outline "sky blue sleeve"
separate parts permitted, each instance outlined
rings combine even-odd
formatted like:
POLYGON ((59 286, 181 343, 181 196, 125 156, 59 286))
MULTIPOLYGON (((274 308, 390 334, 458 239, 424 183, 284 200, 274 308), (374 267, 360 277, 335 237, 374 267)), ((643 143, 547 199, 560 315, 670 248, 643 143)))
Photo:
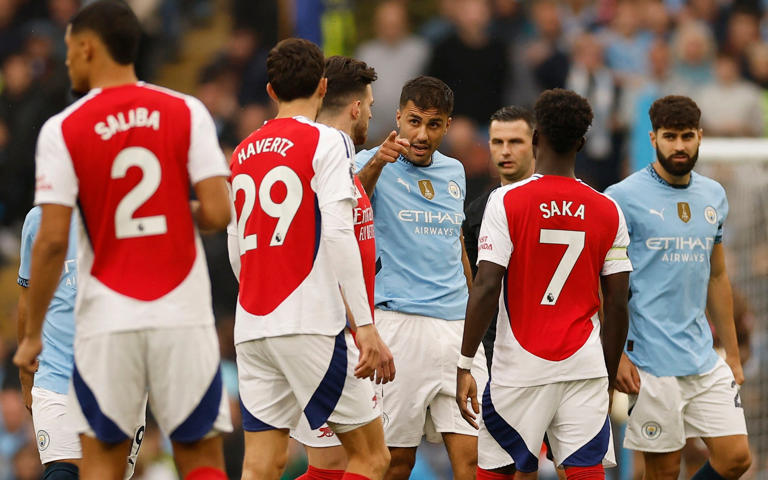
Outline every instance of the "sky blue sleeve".
POLYGON ((24 287, 28 287, 29 283, 31 260, 32 248, 36 234, 39 228, 40 220, 40 207, 35 207, 26 216, 22 229, 20 255, 20 265, 18 275, 17 283, 24 287))
POLYGON ((355 159, 355 172, 359 172, 362 168, 372 157, 374 153, 374 150, 362 150, 356 154, 355 159))
POLYGON ((717 233, 715 237, 715 243, 722 243, 722 239, 724 230, 724 224, 726 219, 729 212, 729 206, 727 197, 723 188, 722 193, 722 199, 720 207, 718 210, 718 228, 717 233))

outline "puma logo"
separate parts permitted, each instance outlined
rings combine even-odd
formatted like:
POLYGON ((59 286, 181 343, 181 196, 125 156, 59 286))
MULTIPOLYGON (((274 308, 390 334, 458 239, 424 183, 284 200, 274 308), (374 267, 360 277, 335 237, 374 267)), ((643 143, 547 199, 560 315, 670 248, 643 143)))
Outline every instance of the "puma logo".
POLYGON ((404 186, 410 194, 410 187, 402 178, 398 177, 397 182, 398 183, 404 186))
POLYGON ((658 211, 654 209, 649 209, 649 213, 651 214, 658 215, 664 222, 664 211, 665 209, 660 210, 662 211, 658 211))

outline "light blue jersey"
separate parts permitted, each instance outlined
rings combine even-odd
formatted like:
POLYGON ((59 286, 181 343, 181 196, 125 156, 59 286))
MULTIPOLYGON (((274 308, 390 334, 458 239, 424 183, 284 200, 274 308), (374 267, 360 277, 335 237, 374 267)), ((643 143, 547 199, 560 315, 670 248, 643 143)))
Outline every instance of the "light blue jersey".
MULTIPOLYGON (((416 166, 401 156, 397 161, 384 167, 371 198, 376 230, 377 271, 374 297, 377 308, 450 320, 464 320, 468 292, 461 257, 461 225, 464 218, 465 174, 462 164, 457 160, 435 152, 432 163, 425 167, 416 166)), ((368 162, 377 149, 358 152, 355 165, 358 170, 368 162)))
MULTIPOLYGON (((43 350, 39 357, 39 368, 34 377, 34 385, 41 388, 61 394, 67 393, 73 365, 73 344, 75 329, 74 315, 77 275, 76 265, 77 257, 77 226, 74 213, 70 226, 69 243, 64 266, 59 283, 45 317, 42 334, 43 350)), ((29 285, 31 257, 34 240, 40 225, 41 207, 34 207, 27 215, 23 224, 20 255, 21 259, 17 283, 26 289, 29 285)))
POLYGON ((625 351, 635 365, 657 376, 681 376, 704 373, 714 368, 718 357, 712 347, 713 339, 705 314, 710 268, 710 259, 713 245, 722 241, 723 225, 728 213, 728 205, 724 188, 714 180, 692 172, 690 183, 684 187, 670 186, 650 165, 611 187, 604 192, 616 200, 624 212, 630 237, 629 256, 635 269, 630 275, 630 322, 625 351))

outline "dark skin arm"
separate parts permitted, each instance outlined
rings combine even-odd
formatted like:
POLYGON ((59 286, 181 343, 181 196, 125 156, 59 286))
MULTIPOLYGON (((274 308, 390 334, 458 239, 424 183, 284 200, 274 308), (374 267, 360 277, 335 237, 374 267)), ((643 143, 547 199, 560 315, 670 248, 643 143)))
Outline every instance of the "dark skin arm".
MULTIPOLYGON (((481 261, 471 290, 470 290, 461 349, 461 354, 468 357, 474 357, 493 318, 496 313, 497 303, 501 290, 503 278, 506 272, 506 268, 489 261, 481 261)), ((477 430, 476 418, 479 413, 479 403, 477 397, 477 385, 469 370, 457 368, 457 387, 456 400, 463 418, 477 430), (471 400, 472 410, 467 405, 467 400, 471 400)))
POLYGON ((602 327, 602 342, 609 383, 609 389, 614 389, 618 367, 626 339, 628 328, 628 306, 629 272, 621 272, 601 277, 601 283, 603 295, 603 301, 604 319, 602 327))

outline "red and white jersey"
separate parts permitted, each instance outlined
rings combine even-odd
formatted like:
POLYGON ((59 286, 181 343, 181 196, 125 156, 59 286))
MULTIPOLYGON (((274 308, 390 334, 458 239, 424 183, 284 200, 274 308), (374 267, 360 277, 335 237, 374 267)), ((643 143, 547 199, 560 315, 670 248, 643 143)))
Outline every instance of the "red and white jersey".
POLYGON ((479 238, 478 261, 489 261, 507 268, 499 304, 499 311, 491 377, 495 383, 508 386, 528 386, 607 376, 600 338, 600 323, 598 319, 600 276, 633 270, 626 251, 629 241, 625 220, 620 208, 614 201, 578 180, 566 177, 533 175, 530 179, 498 189, 491 196, 486 207, 479 238))
POLYGON ((211 324, 213 320, 208 273, 204 253, 189 209, 190 185, 210 177, 229 175, 225 159, 219 146, 213 121, 203 104, 195 98, 143 83, 102 89, 93 89, 83 98, 46 122, 39 135, 36 156, 36 204, 59 204, 79 208, 81 230, 78 258, 79 281, 76 305, 77 335, 82 336, 118 331, 211 324))
POLYGON ((334 202, 348 201, 350 211, 356 203, 356 191, 352 177, 353 146, 350 138, 336 129, 311 121, 304 117, 271 119, 244 140, 233 152, 231 165, 232 175, 231 180, 236 216, 236 228, 240 257, 240 287, 236 312, 235 344, 259 338, 296 334, 337 335, 345 326, 345 309, 321 229, 321 208, 334 202))
POLYGON ((354 182, 356 190, 357 204, 354 211, 354 229, 360 251, 364 278, 368 300, 372 316, 374 312, 374 297, 376 266, 376 256, 375 233, 373 219, 373 212, 370 200, 357 176, 354 176, 354 182))

